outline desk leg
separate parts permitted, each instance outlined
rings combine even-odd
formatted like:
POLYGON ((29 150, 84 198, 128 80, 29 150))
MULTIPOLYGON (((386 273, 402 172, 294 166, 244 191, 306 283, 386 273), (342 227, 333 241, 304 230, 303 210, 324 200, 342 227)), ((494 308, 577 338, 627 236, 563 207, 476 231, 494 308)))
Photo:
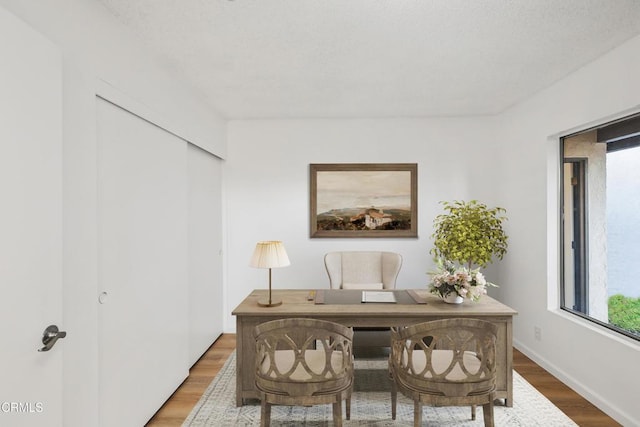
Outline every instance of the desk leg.
POLYGON ((241 370, 240 368, 242 364, 244 355, 243 342, 244 344, 243 329, 242 324, 240 316, 236 316, 236 406, 238 407, 243 406, 243 397, 242 399, 243 388, 241 370))
POLYGON ((513 407, 513 339, 512 322, 510 318, 506 324, 507 332, 506 336, 506 340, 507 366, 507 396, 505 400, 505 406, 509 407, 513 407))

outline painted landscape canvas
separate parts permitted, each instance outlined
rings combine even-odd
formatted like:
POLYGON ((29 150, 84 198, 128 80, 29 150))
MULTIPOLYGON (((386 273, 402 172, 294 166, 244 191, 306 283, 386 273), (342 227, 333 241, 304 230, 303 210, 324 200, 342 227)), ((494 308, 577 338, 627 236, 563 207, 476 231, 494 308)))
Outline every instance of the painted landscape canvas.
POLYGON ((415 193, 417 164, 332 164, 330 165, 312 165, 312 237, 412 237, 417 235, 415 220, 416 206, 415 193))

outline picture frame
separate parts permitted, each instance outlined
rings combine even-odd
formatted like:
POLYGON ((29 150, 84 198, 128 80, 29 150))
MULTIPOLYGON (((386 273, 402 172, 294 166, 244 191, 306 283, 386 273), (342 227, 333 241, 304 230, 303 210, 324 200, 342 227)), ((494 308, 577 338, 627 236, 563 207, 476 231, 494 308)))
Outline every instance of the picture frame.
POLYGON ((310 238, 417 238, 417 163, 339 163, 337 164, 310 164, 310 238))

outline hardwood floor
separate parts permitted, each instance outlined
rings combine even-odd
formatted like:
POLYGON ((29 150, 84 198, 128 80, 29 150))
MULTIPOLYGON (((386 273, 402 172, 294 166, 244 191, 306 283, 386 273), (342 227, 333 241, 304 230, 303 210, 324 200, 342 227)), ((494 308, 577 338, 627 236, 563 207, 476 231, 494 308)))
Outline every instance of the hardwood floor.
POLYGON ((212 380, 219 371, 228 357, 235 348, 235 334, 223 334, 207 351, 190 370, 188 378, 182 384, 165 403, 147 424, 150 427, 170 427, 181 426, 182 424, 212 380))
MULTIPOLYGON (((228 357, 235 348, 235 334, 224 334, 218 339, 191 369, 189 376, 170 398, 147 424, 147 427, 173 427, 181 425, 228 357)), ((581 427, 607 427, 620 425, 528 358, 516 349, 514 349, 514 369, 581 427)))
POLYGON ((577 424, 582 427, 599 427, 622 426, 563 383, 516 349, 514 347, 514 355, 513 366, 516 371, 548 399, 552 402, 577 424))

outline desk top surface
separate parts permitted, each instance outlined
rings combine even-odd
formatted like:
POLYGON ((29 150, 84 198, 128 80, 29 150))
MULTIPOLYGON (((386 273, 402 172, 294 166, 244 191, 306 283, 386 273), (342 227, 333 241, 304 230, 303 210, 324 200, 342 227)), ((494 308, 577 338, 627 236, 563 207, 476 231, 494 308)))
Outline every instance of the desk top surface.
POLYGON ((285 317, 296 316, 305 316, 372 317, 422 316, 426 314, 436 316, 485 317, 496 316, 512 316, 518 314, 515 310, 486 295, 477 302, 473 302, 465 299, 462 304, 449 304, 444 302, 424 289, 416 289, 415 292, 426 301, 426 304, 361 303, 353 304, 315 304, 313 298, 309 299, 312 289, 296 289, 294 290, 272 290, 273 300, 281 299, 284 304, 274 307, 260 307, 257 303, 259 299, 265 298, 268 292, 267 290, 253 290, 236 308, 231 314, 238 316, 281 316, 285 317))

